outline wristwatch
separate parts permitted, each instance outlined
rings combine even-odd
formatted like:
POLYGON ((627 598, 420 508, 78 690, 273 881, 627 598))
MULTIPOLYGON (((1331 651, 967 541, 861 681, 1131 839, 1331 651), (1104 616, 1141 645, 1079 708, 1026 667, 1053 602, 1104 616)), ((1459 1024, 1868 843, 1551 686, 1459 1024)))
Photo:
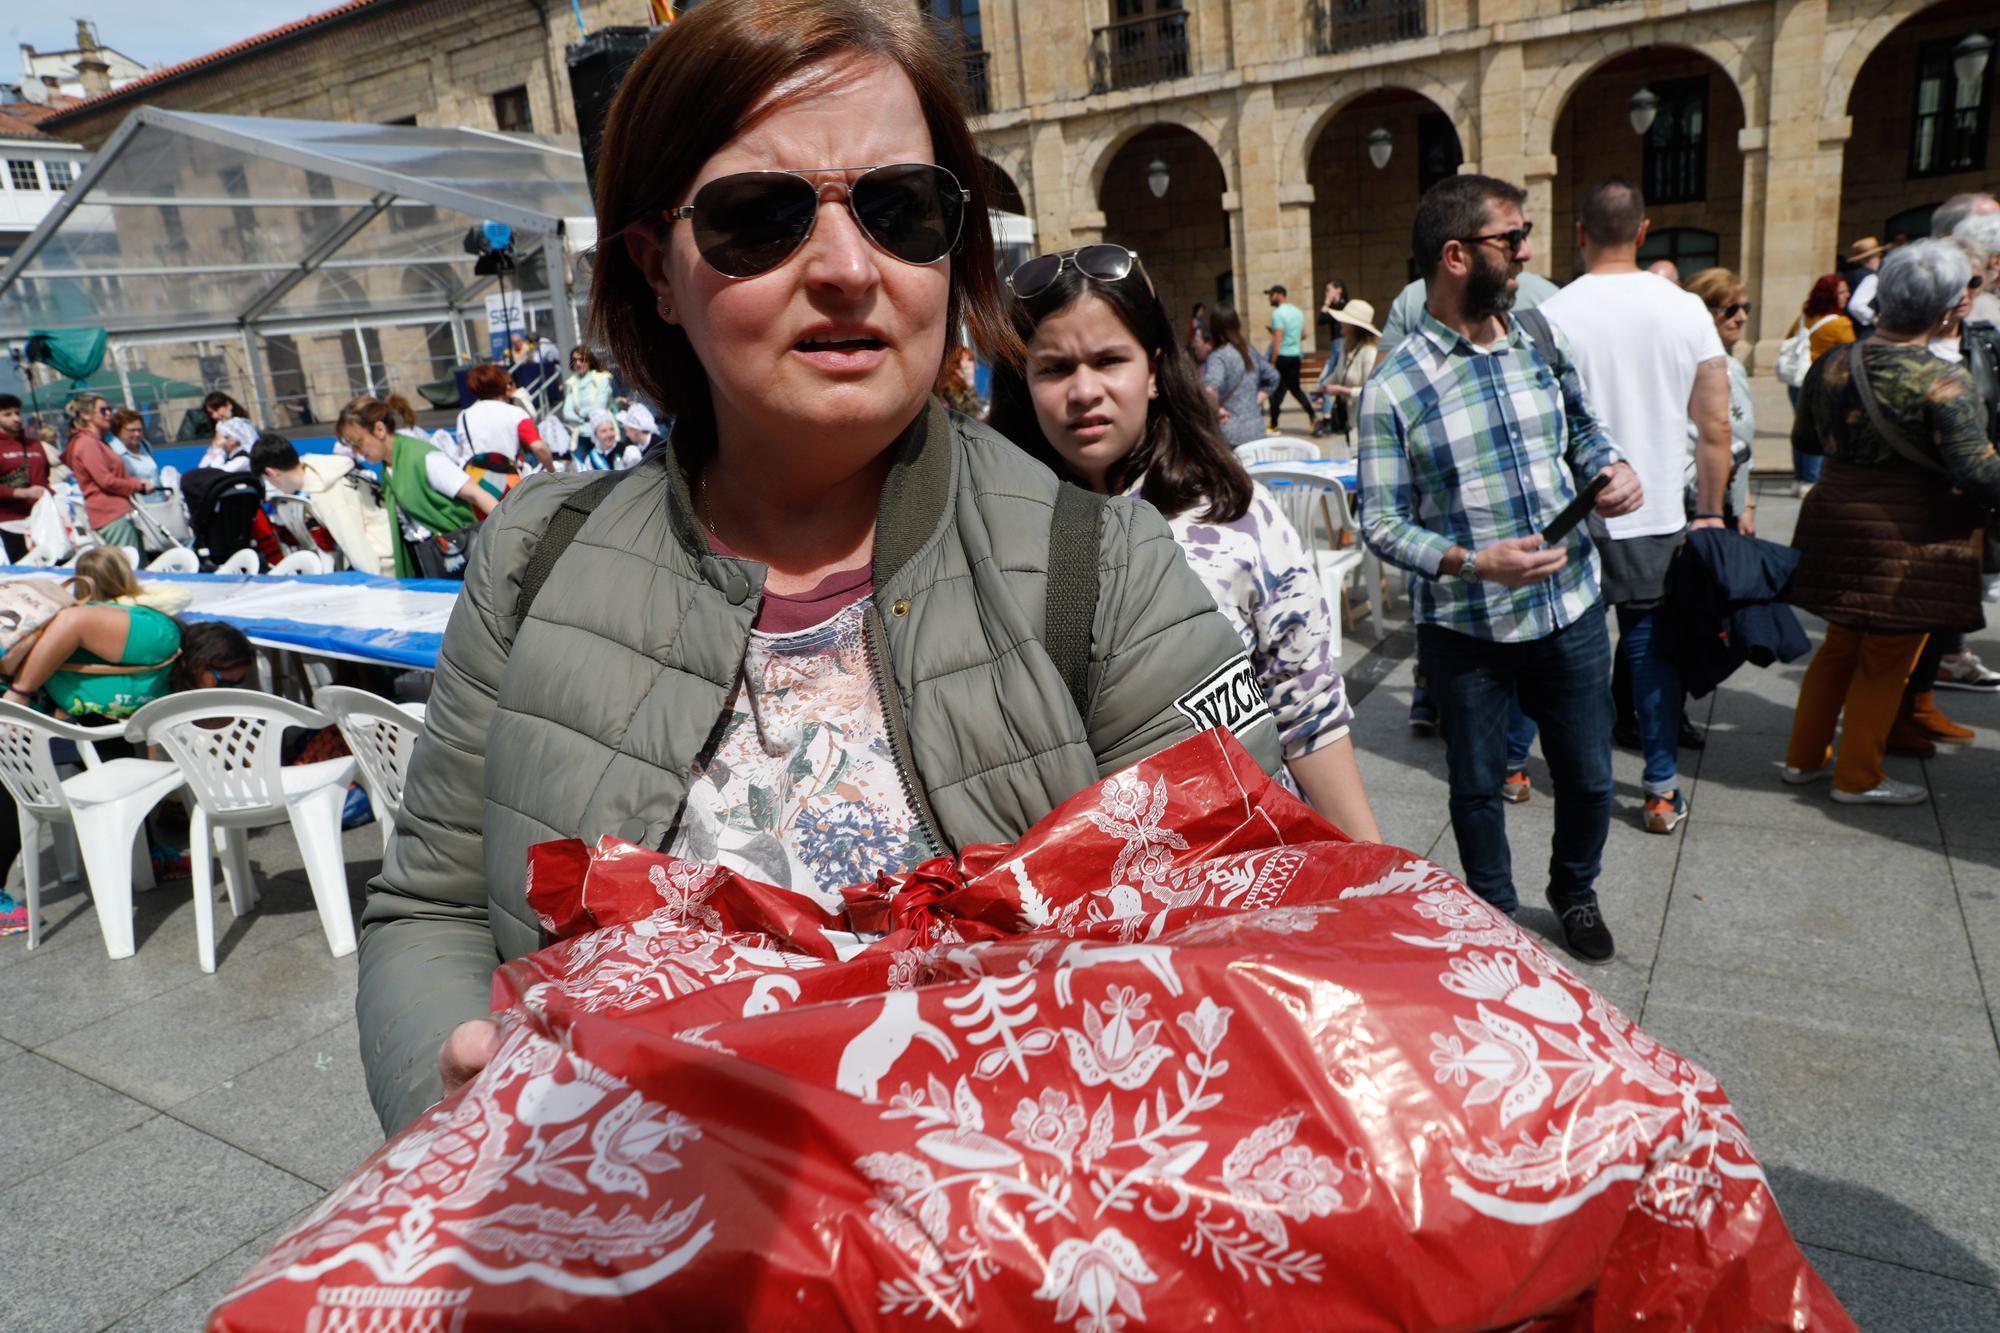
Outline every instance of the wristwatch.
POLYGON ((1473 583, 1480 581, 1480 576, 1477 570, 1476 559, 1476 551, 1468 549, 1462 559, 1461 565, 1457 573, 1457 577, 1464 582, 1473 583))

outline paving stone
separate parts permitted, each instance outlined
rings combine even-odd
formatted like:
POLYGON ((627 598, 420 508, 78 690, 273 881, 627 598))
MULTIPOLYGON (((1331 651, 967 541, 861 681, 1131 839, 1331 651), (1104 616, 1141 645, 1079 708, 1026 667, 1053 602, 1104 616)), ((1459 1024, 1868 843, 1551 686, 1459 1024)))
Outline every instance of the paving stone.
POLYGON ((1959 907, 1963 915, 1973 954, 1982 981, 1985 999, 1996 1030, 2000 1032, 2000 866, 1969 860, 1954 851, 1950 861, 1959 907))
POLYGON ((0 1327, 10 1330, 98 1328, 142 1305, 155 1293, 171 1289, 318 1199, 320 1189, 167 1117, 159 1116, 0 1194, 0 1252, 7 1255, 10 1280, 0 1284, 0 1327))
POLYGON ((1792 976, 1818 981, 1835 974, 1858 986, 1960 1002, 1978 994, 1979 979, 1961 920, 1949 866, 1936 848, 1917 847, 1858 832, 1782 832, 1706 820, 1691 820, 1660 948, 1661 959, 1773 976, 1792 976))
MULTIPOLYGON (((1830 779, 1800 786, 1786 785, 1779 777, 1784 758, 1783 738, 1734 737, 1705 754, 1698 773, 1701 796, 1700 819, 1794 833, 1859 832, 1932 848, 1942 844, 1935 809, 1931 803, 1908 807, 1873 807, 1836 804, 1830 797, 1830 779)), ((1938 789, 1932 778, 1938 765, 1891 755, 1884 764, 1889 777, 1938 789)))
POLYGON ((1860 1328, 1872 1333, 1987 1333, 2000 1326, 2000 1290, 1807 1244, 1801 1248, 1860 1328))
POLYGON ((260 1065, 247 1069, 171 1108, 171 1114, 277 1166, 331 1189, 345 1179, 383 1140, 365 1089, 356 1025, 351 1017, 260 1065))
POLYGON ((2000 1260, 2000 1202, 1985 1164, 2000 1159, 2000 1068, 1987 1011, 1976 1003, 1945 1003, 1864 989, 1830 966, 1822 980, 1761 976, 1663 959, 1656 969, 1641 1020, 1648 1032, 1715 1073, 1742 1115, 1752 1145, 1767 1168, 1794 1173, 1777 1195, 1795 1234, 1802 1240, 1975 1283, 1985 1283, 2000 1260))
POLYGON ((195 972, 196 978, 38 1048, 48 1057, 159 1107, 171 1106, 292 1048, 306 1035, 327 1030, 352 1013, 356 958, 332 959, 317 931, 246 957, 233 958, 210 976, 195 972))
POLYGON ((8 1126, 13 1150, 0 1157, 0 1189, 16 1184, 154 1116, 155 1109, 33 1053, 24 1053, 17 1059, 7 1061, 4 1076, 0 1076, 0 1125, 8 1126))
POLYGON ((207 1314, 261 1256, 289 1230, 296 1217, 266 1231, 150 1301, 112 1325, 109 1333, 185 1333, 204 1327, 207 1314))

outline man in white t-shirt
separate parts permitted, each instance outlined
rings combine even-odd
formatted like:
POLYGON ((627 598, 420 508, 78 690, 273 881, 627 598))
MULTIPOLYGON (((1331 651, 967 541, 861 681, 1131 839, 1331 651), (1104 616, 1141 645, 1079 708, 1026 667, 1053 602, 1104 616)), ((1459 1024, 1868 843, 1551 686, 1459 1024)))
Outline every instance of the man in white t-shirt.
POLYGON ((1615 176, 1597 185, 1585 198, 1576 234, 1587 272, 1539 307, 1566 335, 1594 406, 1643 484, 1645 501, 1634 513, 1599 521, 1605 600, 1617 608, 1619 666, 1628 675, 1644 756, 1645 827, 1666 834, 1686 817, 1686 803, 1678 785, 1677 756, 1683 722, 1681 678, 1661 637, 1667 632, 1663 606, 1668 566, 1688 527, 1722 526, 1723 499, 1730 471, 1729 389, 1726 354, 1702 299, 1640 268, 1636 255, 1647 234, 1643 195, 1635 185, 1615 176), (1684 511, 1683 480, 1689 421, 1696 425, 1697 510, 1691 522, 1684 511))

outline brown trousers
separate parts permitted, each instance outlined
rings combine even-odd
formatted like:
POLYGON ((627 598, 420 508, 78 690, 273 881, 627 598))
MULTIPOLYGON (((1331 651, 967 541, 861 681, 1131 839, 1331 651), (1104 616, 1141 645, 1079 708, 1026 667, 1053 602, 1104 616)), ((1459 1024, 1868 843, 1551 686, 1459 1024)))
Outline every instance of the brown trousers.
POLYGON ((1925 633, 1872 634, 1829 623, 1824 640, 1802 680, 1786 762, 1791 768, 1812 769, 1823 765, 1831 754, 1836 723, 1842 723, 1839 755, 1833 785, 1844 792, 1864 792, 1880 784, 1885 778, 1883 762, 1889 732, 1898 711, 1905 685, 1927 638, 1925 633))

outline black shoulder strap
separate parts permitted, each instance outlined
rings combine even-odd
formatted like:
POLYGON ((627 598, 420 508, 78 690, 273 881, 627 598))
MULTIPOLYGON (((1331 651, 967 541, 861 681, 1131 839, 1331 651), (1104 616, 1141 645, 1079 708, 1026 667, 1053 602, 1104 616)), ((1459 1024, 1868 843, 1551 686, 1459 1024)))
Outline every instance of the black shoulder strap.
POLYGON ((1088 668, 1094 618, 1099 588, 1099 559, 1105 496, 1064 481, 1060 486, 1051 517, 1045 602, 1044 646, 1061 674, 1080 718, 1089 719, 1088 668))
POLYGON ((1546 317, 1539 309, 1530 308, 1515 312, 1517 318, 1541 357, 1552 372, 1559 378, 1565 373, 1565 364, 1560 357, 1553 329, 1546 317))
POLYGON ((1879 437, 1904 459, 1931 473, 1948 476, 1945 468, 1937 461, 1920 452, 1887 418, 1881 410, 1868 377, 1862 340, 1850 343, 1847 355, 1851 376, 1867 416, 1879 437))
POLYGON ((566 498, 548 523, 534 548, 522 573, 515 610, 516 622, 524 621, 547 578, 589 517, 623 477, 622 473, 612 472, 598 475, 566 498))

